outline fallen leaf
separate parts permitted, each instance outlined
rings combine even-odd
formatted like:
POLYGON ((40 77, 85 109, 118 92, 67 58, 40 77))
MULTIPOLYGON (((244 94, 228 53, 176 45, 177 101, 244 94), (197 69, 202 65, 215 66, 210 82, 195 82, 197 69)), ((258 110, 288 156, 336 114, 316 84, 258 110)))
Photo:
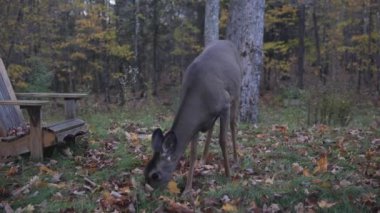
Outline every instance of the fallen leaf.
POLYGON ((298 204, 294 206, 294 209, 296 213, 304 213, 305 212, 305 208, 303 203, 301 202, 299 203, 298 204))
POLYGON ((130 188, 127 186, 120 188, 120 190, 119 191, 124 194, 130 194, 131 192, 130 188))
POLYGON ((7 198, 11 195, 11 193, 8 189, 1 187, 0 188, 0 199, 7 198))
POLYGON ((273 125, 272 127, 272 131, 277 131, 284 135, 286 135, 288 131, 288 127, 284 125, 273 125))
POLYGON ((52 175, 51 181, 54 183, 57 183, 63 181, 61 179, 63 174, 61 173, 56 172, 56 173, 52 175))
POLYGON ((154 190, 154 188, 148 184, 146 182, 144 189, 145 187, 145 191, 149 192, 153 192, 154 190))
POLYGON ((276 175, 275 173, 272 177, 273 178, 269 177, 265 179, 265 184, 272 185, 274 184, 274 179, 276 175))
POLYGON ((43 165, 39 167, 40 172, 44 173, 43 172, 53 176, 57 174, 57 172, 52 170, 53 169, 51 169, 44 165, 43 165))
POLYGON ((111 195, 112 194, 106 191, 102 193, 102 198, 100 199, 100 203, 104 209, 106 209, 110 206, 114 204, 115 200, 115 198, 111 195))
MULTIPOLYGON (((164 196, 160 196, 158 200, 162 200, 166 205, 160 207, 153 212, 163 212, 180 213, 192 213, 195 211, 188 208, 188 207, 180 203, 175 202, 175 201, 168 197, 164 196)), ((174 180, 173 182, 175 183, 174 180)))
POLYGON ((269 135, 268 134, 264 134, 260 133, 261 134, 257 134, 256 137, 256 138, 260 139, 264 139, 269 138, 269 135))
POLYGON ((35 209, 33 205, 30 204, 26 206, 22 211, 22 212, 31 213, 35 211, 35 209))
POLYGON ((78 196, 84 196, 86 192, 87 191, 79 191, 75 190, 71 193, 78 196))
POLYGON ((292 166, 293 171, 297 173, 298 174, 302 173, 304 170, 304 168, 297 163, 293 163, 292 166))
POLYGON ((253 202, 250 202, 249 207, 247 210, 247 212, 261 212, 261 209, 259 209, 255 201, 251 201, 253 202))
POLYGON ((311 177, 312 176, 307 168, 306 167, 303 171, 303 176, 307 177, 311 177))
POLYGON ((135 146, 139 145, 140 144, 140 140, 138 134, 134 133, 130 133, 128 134, 126 133, 127 140, 135 146))
POLYGON ((228 203, 231 201, 231 200, 228 195, 224 195, 221 199, 221 201, 223 204, 228 203))
POLYGON ((277 204, 271 204, 270 206, 266 208, 264 207, 263 206, 263 211, 266 212, 274 212, 272 213, 276 212, 280 212, 280 210, 281 210, 279 205, 277 204))
POLYGON ((7 202, 2 202, 1 204, 5 212, 6 213, 13 213, 14 211, 11 207, 7 202))
POLYGON ((48 183, 48 186, 51 187, 59 189, 62 189, 66 187, 66 184, 64 183, 54 184, 56 183, 48 183))
POLYGON ((341 181, 340 181, 339 185, 343 187, 346 187, 351 185, 353 184, 349 181, 347 180, 343 180, 341 181))
POLYGON ((328 162, 327 155, 328 154, 325 153, 321 154, 319 160, 317 161, 317 165, 313 172, 315 174, 319 172, 323 173, 326 172, 327 172, 328 162))
POLYGON ((376 203, 376 197, 378 197, 374 194, 372 193, 369 193, 361 195, 360 199, 358 200, 362 203, 366 205, 372 205, 376 203))
POLYGON ((26 190, 27 190, 31 187, 35 185, 39 182, 40 182, 40 180, 38 176, 33 176, 31 180, 25 185, 11 192, 12 196, 17 196, 26 190))
POLYGON ((169 182, 167 186, 168 189, 170 193, 177 194, 179 194, 180 193, 180 189, 178 187, 176 182, 174 181, 169 181, 169 182))
POLYGON ((236 206, 229 203, 225 203, 222 207, 222 211, 223 210, 227 212, 236 212, 238 211, 236 206))
POLYGON ((318 125, 317 124, 317 128, 316 126, 318 132, 321 134, 322 134, 326 133, 329 129, 330 128, 326 125, 322 124, 318 125))
POLYGON ((325 200, 322 200, 318 202, 318 206, 321 208, 330 208, 335 205, 336 205, 336 202, 329 202, 325 200))
POLYGON ((186 206, 182 204, 181 204, 173 201, 168 204, 168 205, 165 209, 166 211, 165 212, 182 213, 193 213, 194 211, 190 209, 186 206))
POLYGON ((16 175, 18 172, 19 171, 18 166, 12 166, 7 172, 6 174, 8 177, 16 175))

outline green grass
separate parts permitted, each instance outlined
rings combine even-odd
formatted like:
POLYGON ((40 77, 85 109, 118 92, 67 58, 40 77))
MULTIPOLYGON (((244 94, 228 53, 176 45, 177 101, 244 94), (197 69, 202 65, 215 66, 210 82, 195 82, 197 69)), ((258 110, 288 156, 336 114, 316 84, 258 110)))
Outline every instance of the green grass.
MULTIPOLYGON (((210 175, 199 175, 194 178, 193 188, 201 191, 197 195, 200 204, 195 209, 200 210, 205 207, 202 201, 206 199, 216 199, 215 209, 221 209, 223 204, 219 201, 225 194, 233 201, 238 202, 238 212, 245 212, 254 200, 259 209, 272 204, 278 204, 282 211, 294 211, 294 206, 300 203, 311 206, 317 212, 370 212, 380 206, 379 196, 373 198, 372 203, 363 204, 362 197, 371 194, 378 195, 380 191, 378 187, 374 187, 362 180, 370 180, 374 173, 365 174, 365 166, 369 163, 365 156, 368 151, 374 148, 373 139, 380 138, 380 132, 368 129, 369 125, 378 112, 372 108, 365 110, 357 109, 356 115, 348 127, 329 126, 327 131, 322 133, 315 127, 306 126, 306 111, 301 107, 276 107, 266 106, 261 108, 260 122, 257 128, 249 124, 240 124, 239 129, 243 133, 237 138, 241 148, 240 167, 234 173, 232 180, 225 177, 222 171, 213 170, 210 175), (326 173, 312 173, 321 153, 327 153, 329 166, 326 173), (294 171, 292 164, 297 163, 311 173, 311 177, 306 177, 294 171), (339 137, 344 137, 346 154, 342 154, 337 145, 339 137), (336 204, 329 208, 319 208, 317 202, 324 200, 336 204), (311 137, 309 141, 302 142, 297 141, 297 132, 311 137), (273 125, 283 125, 288 127, 285 134, 273 129, 273 125), (361 129, 360 137, 349 133, 353 129, 361 129), (353 184, 343 187, 339 187, 340 181, 348 181, 353 184), (254 174, 246 174, 244 169, 253 169, 254 174), (331 172, 333 167, 342 168, 335 173, 331 172), (265 134, 265 138, 256 137, 259 134, 265 134), (268 178, 273 178, 273 182, 266 182, 268 178)), ((147 129, 146 135, 151 133, 153 127, 170 128, 175 110, 161 106, 151 100, 142 107, 114 107, 111 111, 99 113, 89 110, 81 114, 88 124, 91 132, 86 140, 71 147, 74 157, 70 158, 63 155, 57 149, 51 157, 43 162, 49 168, 62 174, 62 181, 66 187, 59 189, 48 185, 51 181, 51 175, 41 172, 38 165, 25 158, 15 158, 14 163, 0 166, 0 175, 6 178, 0 178, 0 187, 12 191, 26 184, 34 176, 39 176, 41 184, 31 187, 30 191, 16 198, 11 197, 1 198, 10 204, 13 209, 23 208, 30 204, 38 210, 53 212, 68 209, 74 209, 78 212, 86 211, 91 212, 101 208, 99 201, 107 192, 120 190, 113 185, 115 180, 122 180, 127 173, 129 179, 133 178, 137 185, 133 186, 127 183, 135 200, 136 212, 152 212, 164 203, 162 195, 177 202, 187 203, 184 199, 165 190, 150 192, 145 191, 142 173, 133 173, 135 169, 142 171, 144 167, 142 156, 151 156, 150 139, 138 141, 140 146, 137 152, 125 135, 125 127, 132 124, 147 129), (103 168, 87 169, 85 162, 93 156, 86 156, 89 150, 97 150, 102 153, 103 161, 112 160, 112 164, 103 168), (95 182, 98 186, 92 193, 87 192, 82 196, 73 195, 73 190, 83 191, 85 177, 95 182), (7 172, 12 165, 18 165, 20 170, 17 174, 8 177, 7 172), (118 144, 114 150, 103 149, 107 141, 114 141, 118 144), (57 198, 57 193, 61 193, 62 198, 57 198), (110 130, 118 129, 111 134, 110 130)), ((221 153, 217 143, 212 143, 210 152, 216 159, 209 163, 221 165, 221 153)), ((186 181, 186 173, 177 174, 175 179, 180 189, 184 188, 186 181)), ((371 166, 380 165, 379 158, 373 157, 371 166)), ((202 144, 199 148, 199 157, 203 149, 202 144)), ((187 167, 181 167, 180 171, 187 171, 187 167)), ((119 206, 113 208, 126 209, 119 206)))

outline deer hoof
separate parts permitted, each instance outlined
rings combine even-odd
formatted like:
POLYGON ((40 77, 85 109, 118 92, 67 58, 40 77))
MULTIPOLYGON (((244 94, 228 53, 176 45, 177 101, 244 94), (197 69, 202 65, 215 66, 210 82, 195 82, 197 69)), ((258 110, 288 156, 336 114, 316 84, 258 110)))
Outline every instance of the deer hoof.
POLYGON ((189 200, 187 199, 190 199, 191 200, 193 196, 193 190, 191 189, 184 188, 186 189, 182 192, 181 197, 181 198, 189 200))

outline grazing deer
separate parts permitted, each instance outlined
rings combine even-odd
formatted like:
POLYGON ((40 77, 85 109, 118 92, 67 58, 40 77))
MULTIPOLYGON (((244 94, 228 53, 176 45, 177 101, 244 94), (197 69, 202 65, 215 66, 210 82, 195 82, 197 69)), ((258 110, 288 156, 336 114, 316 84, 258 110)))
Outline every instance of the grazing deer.
POLYGON ((237 49, 230 41, 220 40, 211 43, 205 49, 189 66, 185 71, 182 86, 181 102, 172 126, 170 130, 164 135, 161 129, 156 129, 152 135, 152 146, 154 153, 153 157, 145 169, 144 173, 146 182, 154 188, 167 184, 176 168, 179 160, 184 153, 189 143, 191 142, 190 165, 184 195, 192 190, 192 180, 196 158, 197 138, 199 132, 208 132, 203 157, 203 161, 208 156, 208 147, 211 140, 212 131, 216 119, 220 118, 220 128, 219 143, 223 154, 225 174, 228 178, 230 175, 230 170, 226 148, 228 125, 230 121, 231 135, 233 144, 234 160, 237 161, 236 140, 236 124, 240 93, 241 77, 241 72, 240 61, 237 49))

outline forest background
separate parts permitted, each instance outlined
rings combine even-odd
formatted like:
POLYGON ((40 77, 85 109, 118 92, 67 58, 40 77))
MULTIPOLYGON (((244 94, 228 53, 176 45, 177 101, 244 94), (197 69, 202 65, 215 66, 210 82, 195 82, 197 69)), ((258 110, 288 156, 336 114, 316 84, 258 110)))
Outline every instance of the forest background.
MULTIPOLYGON (((380 109, 380 0, 265 0, 263 59, 260 82, 259 115, 256 125, 246 122, 240 122, 238 133, 239 155, 241 164, 235 168, 232 179, 225 178, 221 165, 221 154, 215 137, 211 145, 209 164, 196 169, 193 187, 195 201, 181 199, 179 195, 185 184, 188 165, 186 157, 182 159, 167 190, 153 191, 144 182, 143 171, 151 155, 151 134, 157 126, 167 131, 172 123, 178 103, 182 72, 204 47, 206 0, 0 0, 0 54, 16 92, 83 92, 91 95, 79 102, 79 115, 88 123, 89 133, 74 144, 46 150, 44 161, 37 163, 22 157, 7 158, 0 162, 0 211, 11 212, 80 212, 307 212, 378 212, 380 208, 380 109)), ((220 0, 219 33, 221 40, 227 37, 230 18, 240 2, 264 2, 256 0, 220 0)), ((61 110, 43 107, 43 122, 49 122, 62 115, 61 110)), ((53 108, 63 107, 57 102, 51 102, 53 108)), ((252 9, 264 9, 256 4, 252 9)), ((200 135, 201 145, 205 137, 200 135)))
MULTIPOLYGON (((106 103, 122 104, 151 96, 159 97, 165 103, 174 101, 165 97, 175 95, 181 80, 182 72, 191 61, 203 48, 204 34, 205 2, 198 0, 141 0, 137 1, 71 0, 21 0, 17 1, 1 0, 0 17, 0 56, 4 61, 16 91, 88 92, 94 95, 94 102, 101 104, 106 103)), ((379 105, 380 82, 380 3, 375 0, 309 1, 267 0, 265 10, 264 53, 264 68, 261 76, 260 93, 262 102, 298 104, 293 99, 304 98, 309 108, 308 122, 335 122, 343 124, 349 122, 350 114, 343 112, 334 119, 326 114, 347 110, 356 102, 379 105), (331 113, 327 108, 333 108, 331 113)), ((225 39, 229 1, 223 0, 221 4, 220 21, 220 37, 225 39)))

